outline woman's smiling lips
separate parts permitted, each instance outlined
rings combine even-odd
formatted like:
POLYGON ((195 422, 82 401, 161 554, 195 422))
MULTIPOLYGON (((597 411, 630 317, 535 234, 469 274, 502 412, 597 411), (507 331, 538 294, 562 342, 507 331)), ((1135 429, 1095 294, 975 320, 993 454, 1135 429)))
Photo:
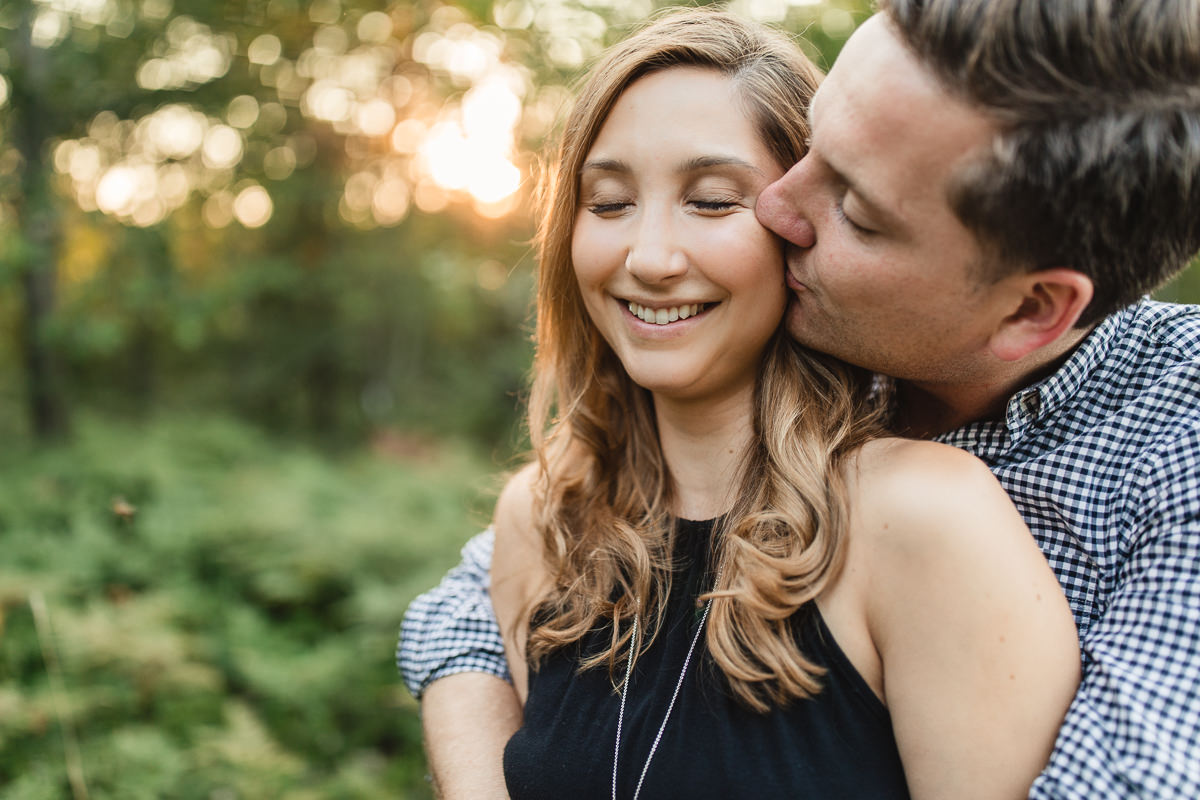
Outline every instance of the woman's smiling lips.
POLYGON ((653 307, 643 305, 633 301, 628 301, 627 306, 630 312, 643 321, 651 324, 664 325, 694 317, 709 305, 705 303, 678 304, 653 307))
POLYGON ((673 326, 703 314, 718 303, 709 302, 698 302, 694 303, 680 302, 657 303, 653 305, 645 304, 622 298, 616 298, 617 302, 621 304, 637 321, 659 328, 673 326))

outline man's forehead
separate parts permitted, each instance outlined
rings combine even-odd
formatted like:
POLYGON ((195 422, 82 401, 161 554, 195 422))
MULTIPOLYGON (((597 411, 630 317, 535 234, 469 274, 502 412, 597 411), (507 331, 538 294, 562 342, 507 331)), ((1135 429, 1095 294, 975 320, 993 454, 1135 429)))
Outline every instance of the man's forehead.
POLYGON ((878 14, 863 23, 848 39, 828 74, 818 87, 810 103, 808 114, 810 127, 814 132, 822 115, 832 109, 839 112, 848 112, 856 94, 861 94, 863 90, 869 91, 878 79, 887 79, 887 71, 879 69, 879 61, 888 54, 881 52, 897 44, 883 27, 886 23, 878 14))
POLYGON ((959 99, 951 96, 894 34, 885 19, 876 14, 851 36, 827 77, 814 96, 809 111, 814 151, 850 182, 869 192, 880 203, 901 214, 903 205, 933 190, 941 197, 941 184, 962 159, 989 145, 996 130, 994 122, 959 99))

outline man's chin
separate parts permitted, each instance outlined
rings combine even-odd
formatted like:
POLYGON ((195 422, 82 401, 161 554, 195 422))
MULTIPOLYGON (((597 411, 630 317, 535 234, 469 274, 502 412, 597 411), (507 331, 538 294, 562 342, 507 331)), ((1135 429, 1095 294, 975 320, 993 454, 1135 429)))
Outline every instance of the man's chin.
POLYGON ((814 346, 809 332, 809 325, 810 321, 806 316, 797 299, 793 296, 786 309, 784 319, 784 326, 789 336, 801 344, 810 347, 814 346))
POLYGON ((788 335, 799 344, 811 350, 827 354, 845 360, 849 353, 846 349, 847 341, 834 334, 834 329, 826 321, 815 318, 810 312, 806 312, 794 297, 789 304, 784 319, 784 327, 788 335))

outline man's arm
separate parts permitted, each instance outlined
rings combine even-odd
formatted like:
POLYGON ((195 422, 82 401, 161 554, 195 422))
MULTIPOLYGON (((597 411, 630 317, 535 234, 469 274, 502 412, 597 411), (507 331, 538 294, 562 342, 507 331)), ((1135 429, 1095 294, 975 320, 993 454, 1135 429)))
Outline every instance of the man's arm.
POLYGON ((421 699, 428 686, 437 679, 461 672, 481 672, 507 681, 511 680, 499 629, 488 593, 494 539, 493 530, 489 528, 468 541, 461 551, 462 562, 445 575, 437 586, 416 598, 405 612, 396 653, 397 665, 408 688, 417 699, 421 699))
POLYGON ((502 753, 507 740, 521 724, 521 709, 511 684, 503 647, 488 593, 494 534, 490 528, 469 541, 462 550, 462 562, 445 576, 438 586, 414 600, 406 611, 396 654, 397 664, 410 691, 422 702, 422 716, 427 757, 438 796, 452 799, 506 797, 502 768, 502 753))
POLYGON ((1137 539, 1126 542, 1120 566, 1103 565, 1115 585, 1100 587, 1108 602, 1082 636, 1083 680, 1061 730, 1049 764, 1029 794, 1033 800, 1091 800, 1095 798, 1200 798, 1200 434, 1193 433, 1141 466, 1148 477, 1143 496, 1130 499, 1129 508, 1138 509, 1137 539))
POLYGON ((462 672, 438 679, 427 688, 422 701, 422 714, 426 753, 436 796, 450 800, 469 800, 508 797, 503 772, 503 751, 508 740, 521 725, 522 711, 512 685, 494 676, 472 672, 462 672))

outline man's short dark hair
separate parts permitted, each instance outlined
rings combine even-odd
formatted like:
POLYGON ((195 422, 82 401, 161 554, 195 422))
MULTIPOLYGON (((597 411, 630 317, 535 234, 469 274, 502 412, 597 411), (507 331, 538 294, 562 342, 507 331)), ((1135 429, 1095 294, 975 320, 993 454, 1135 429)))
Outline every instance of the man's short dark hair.
POLYGON ((1083 326, 1139 298, 1177 273, 1200 248, 1200 0, 880 0, 897 35, 949 91, 996 119, 1002 129, 989 156, 964 168, 953 183, 950 202, 960 218, 994 254, 995 272, 1068 266, 1089 275, 1095 286, 1095 297, 1079 322, 1083 326))

